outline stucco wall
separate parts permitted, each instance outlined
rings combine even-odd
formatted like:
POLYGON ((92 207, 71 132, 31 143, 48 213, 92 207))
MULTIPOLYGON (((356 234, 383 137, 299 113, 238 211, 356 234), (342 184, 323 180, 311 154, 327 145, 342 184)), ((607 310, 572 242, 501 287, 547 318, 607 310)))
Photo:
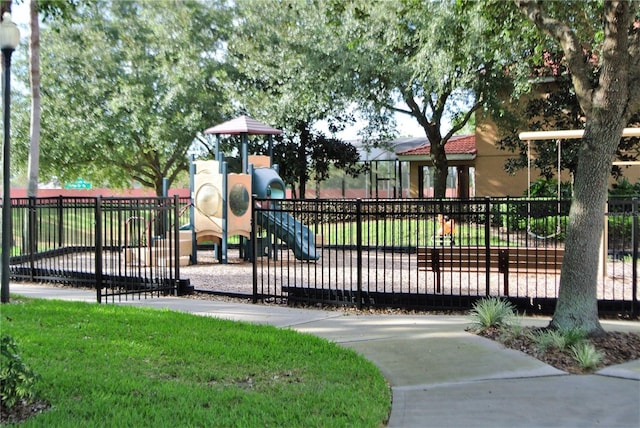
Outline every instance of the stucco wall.
MULTIPOLYGON (((523 196, 528 186, 527 170, 523 169, 514 175, 507 174, 503 168, 508 158, 514 157, 514 153, 497 149, 495 143, 499 138, 494 124, 489 119, 477 117, 480 124, 476 128, 476 143, 477 153, 475 174, 476 178, 476 196, 523 196)), ((621 166, 623 175, 632 183, 640 182, 640 165, 621 166)), ((532 169, 530 178, 532 182, 540 177, 538 169, 532 169)), ((571 180, 569 172, 565 170, 561 176, 561 182, 567 182, 571 180)), ((532 146, 532 157, 535 157, 535 146, 532 146)), ((609 187, 616 181, 611 176, 609 187)), ((530 144, 535 145, 535 141, 530 144)))
POLYGON ((484 123, 476 126, 476 143, 477 155, 475 164, 476 196, 522 196, 526 190, 528 185, 527 170, 521 171, 514 175, 508 174, 503 167, 508 159, 515 156, 510 152, 499 150, 494 143, 499 139, 497 134, 495 125, 491 123, 484 123))

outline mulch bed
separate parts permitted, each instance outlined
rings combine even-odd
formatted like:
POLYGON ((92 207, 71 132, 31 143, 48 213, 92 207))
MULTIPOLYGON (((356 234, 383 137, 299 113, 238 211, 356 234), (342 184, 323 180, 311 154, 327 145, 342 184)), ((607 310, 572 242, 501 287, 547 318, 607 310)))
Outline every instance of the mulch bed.
POLYGON ((623 332, 607 332, 603 335, 587 339, 603 356, 600 364, 593 369, 584 369, 580 367, 573 357, 570 350, 560 350, 554 347, 547 348, 544 352, 540 351, 534 340, 526 333, 542 329, 528 328, 523 328, 522 333, 517 336, 504 335, 500 329, 493 328, 476 333, 480 336, 494 340, 501 343, 506 347, 523 352, 549 365, 572 374, 588 374, 611 365, 619 364, 640 358, 640 334, 623 332))

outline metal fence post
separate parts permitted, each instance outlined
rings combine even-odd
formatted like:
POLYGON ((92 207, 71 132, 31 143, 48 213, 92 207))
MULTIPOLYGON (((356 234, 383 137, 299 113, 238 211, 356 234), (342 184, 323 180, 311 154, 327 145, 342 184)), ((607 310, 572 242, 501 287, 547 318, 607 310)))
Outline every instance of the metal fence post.
POLYGON ((96 287, 97 299, 98 303, 102 303, 101 295, 102 285, 102 209, 102 199, 99 195, 95 200, 95 234, 94 238, 95 242, 95 267, 96 287))
MULTIPOLYGON (((176 193, 173 198, 173 220, 174 228, 173 227, 174 242, 174 295, 178 296, 178 288, 181 283, 180 280, 180 236, 179 213, 180 212, 179 205, 179 197, 176 193)), ((168 210, 167 213, 168 216, 168 210)))
POLYGON ((638 306, 637 284, 638 272, 638 262, 637 264, 638 256, 638 218, 639 214, 638 209, 638 198, 634 197, 632 200, 632 313, 637 316, 640 312, 640 308, 638 306))
POLYGON ((485 218, 484 226, 485 240, 484 238, 485 246, 486 261, 485 266, 485 290, 486 296, 490 296, 490 252, 491 230, 490 226, 491 220, 491 197, 485 197, 485 202, 484 206, 485 218))
POLYGON ((251 235, 252 253, 251 257, 252 263, 252 303, 256 304, 258 302, 257 295, 257 236, 256 207, 257 202, 256 201, 257 195, 254 194, 251 199, 251 235))
POLYGON ((57 199, 58 219, 59 219, 58 224, 58 246, 60 249, 63 245, 64 229, 64 211, 63 196, 59 195, 57 199))
POLYGON ((35 257, 37 249, 36 220, 37 220, 36 211, 36 197, 29 197, 28 201, 27 236, 29 253, 30 269, 30 280, 33 281, 35 280, 34 276, 35 268, 35 257))
POLYGON ((357 268, 357 308, 362 309, 362 238, 362 200, 358 198, 356 201, 356 241, 357 263, 356 270, 357 268))

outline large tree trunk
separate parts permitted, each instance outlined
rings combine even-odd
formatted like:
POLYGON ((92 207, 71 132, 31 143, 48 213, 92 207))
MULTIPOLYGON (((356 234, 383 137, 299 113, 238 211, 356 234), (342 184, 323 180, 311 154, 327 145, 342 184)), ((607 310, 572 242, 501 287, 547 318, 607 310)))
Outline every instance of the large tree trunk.
POLYGON ((570 211, 565 247, 565 255, 562 269, 558 301, 550 327, 563 330, 572 329, 582 329, 595 336, 603 331, 598 318, 597 298, 598 266, 601 240, 603 231, 607 190, 613 154, 618 143, 623 126, 591 122, 585 131, 579 158, 579 164, 575 175, 574 196, 570 211))
POLYGON ((446 193, 448 172, 448 159, 447 161, 444 145, 441 141, 434 141, 431 145, 430 150, 431 158, 434 165, 435 172, 434 177, 434 198, 441 199, 446 197, 446 193))
POLYGON ((30 133, 30 145, 28 167, 28 173, 27 196, 32 197, 37 197, 38 188, 40 142, 40 120, 41 116, 40 99, 40 61, 39 52, 40 48, 39 23, 37 0, 31 0, 30 5, 30 57, 29 55, 30 67, 31 95, 32 95, 30 133))
POLYGON ((445 147, 446 142, 444 141, 440 132, 440 120, 434 120, 433 123, 429 122, 424 115, 416 116, 423 127, 430 145, 430 156, 435 170, 434 179, 434 198, 441 199, 446 197, 446 192, 448 172, 448 160, 446 156, 445 147))

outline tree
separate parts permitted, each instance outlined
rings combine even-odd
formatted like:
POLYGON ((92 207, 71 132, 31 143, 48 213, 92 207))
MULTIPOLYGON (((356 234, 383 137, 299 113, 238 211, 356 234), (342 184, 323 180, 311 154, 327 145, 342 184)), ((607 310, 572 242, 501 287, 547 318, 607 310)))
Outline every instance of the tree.
POLYGON ((286 184, 293 186, 297 180, 299 187, 299 196, 304 199, 306 190, 306 184, 312 172, 317 182, 321 182, 329 178, 329 169, 331 165, 344 171, 348 174, 355 176, 361 171, 358 151, 354 146, 338 139, 327 137, 324 133, 316 131, 312 132, 309 128, 309 124, 301 121, 292 131, 279 138, 280 144, 274 145, 274 162, 279 165, 279 174, 286 184))
POLYGON ((599 244, 603 229, 608 180, 614 156, 619 145, 621 133, 633 114, 640 112, 640 24, 637 18, 640 8, 639 1, 618 1, 590 2, 574 9, 563 3, 514 0, 517 7, 540 31, 558 43, 564 54, 564 61, 570 73, 576 97, 586 119, 584 133, 578 153, 578 162, 574 182, 574 198, 570 210, 558 302, 550 326, 559 329, 580 328, 591 334, 598 334, 603 331, 598 319, 597 296, 597 280, 599 244), (597 32, 587 31, 577 25, 585 17, 601 26, 597 32), (590 15, 591 9, 599 12, 590 15))
POLYGON ((40 37, 39 12, 42 11, 45 20, 57 18, 68 18, 75 9, 78 0, 30 0, 29 4, 30 18, 29 57, 29 68, 31 95, 30 143, 27 176, 27 196, 36 197, 38 189, 40 142, 40 121, 41 117, 40 98, 40 37))
POLYGON ((52 71, 42 75, 42 158, 43 176, 70 181, 82 177, 117 186, 128 186, 134 180, 154 189, 160 196, 165 177, 170 183, 188 170, 187 150, 198 133, 213 123, 219 122, 227 102, 225 87, 226 75, 220 52, 231 20, 224 2, 122 2, 96 1, 78 7, 75 21, 62 23, 54 29, 47 28, 43 33, 43 42, 48 47, 42 58, 43 69, 52 71))
POLYGON ((314 129, 314 123, 327 119, 335 132, 353 119, 348 114, 344 114, 346 100, 336 88, 340 87, 339 77, 326 67, 336 62, 335 47, 328 43, 330 30, 317 4, 294 1, 238 1, 238 24, 228 46, 230 59, 235 69, 236 96, 246 113, 276 126, 284 131, 283 137, 276 138, 274 149, 275 161, 280 165, 280 174, 287 184, 299 183, 299 197, 304 197, 311 170, 321 174, 317 176, 322 180, 330 162, 348 172, 354 172, 354 165, 358 160, 357 152, 351 144, 329 137, 314 129))
POLYGON ((335 17, 331 24, 336 34, 333 44, 342 46, 340 68, 345 81, 340 88, 351 96, 370 117, 388 117, 398 112, 412 116, 422 126, 430 143, 431 158, 436 171, 434 189, 435 197, 445 197, 448 164, 445 151, 446 143, 468 123, 479 108, 494 101, 494 95, 506 80, 501 68, 496 68, 495 53, 488 41, 491 37, 482 15, 475 12, 475 8, 460 2, 449 1, 435 2, 386 1, 374 2, 363 0, 346 3, 334 2, 329 14, 335 17))
POLYGON ((41 116, 40 99, 40 40, 39 21, 37 4, 37 0, 30 0, 30 25, 29 54, 31 98, 30 142, 27 176, 27 197, 37 197, 39 179, 38 178, 40 146, 40 120, 41 116))

